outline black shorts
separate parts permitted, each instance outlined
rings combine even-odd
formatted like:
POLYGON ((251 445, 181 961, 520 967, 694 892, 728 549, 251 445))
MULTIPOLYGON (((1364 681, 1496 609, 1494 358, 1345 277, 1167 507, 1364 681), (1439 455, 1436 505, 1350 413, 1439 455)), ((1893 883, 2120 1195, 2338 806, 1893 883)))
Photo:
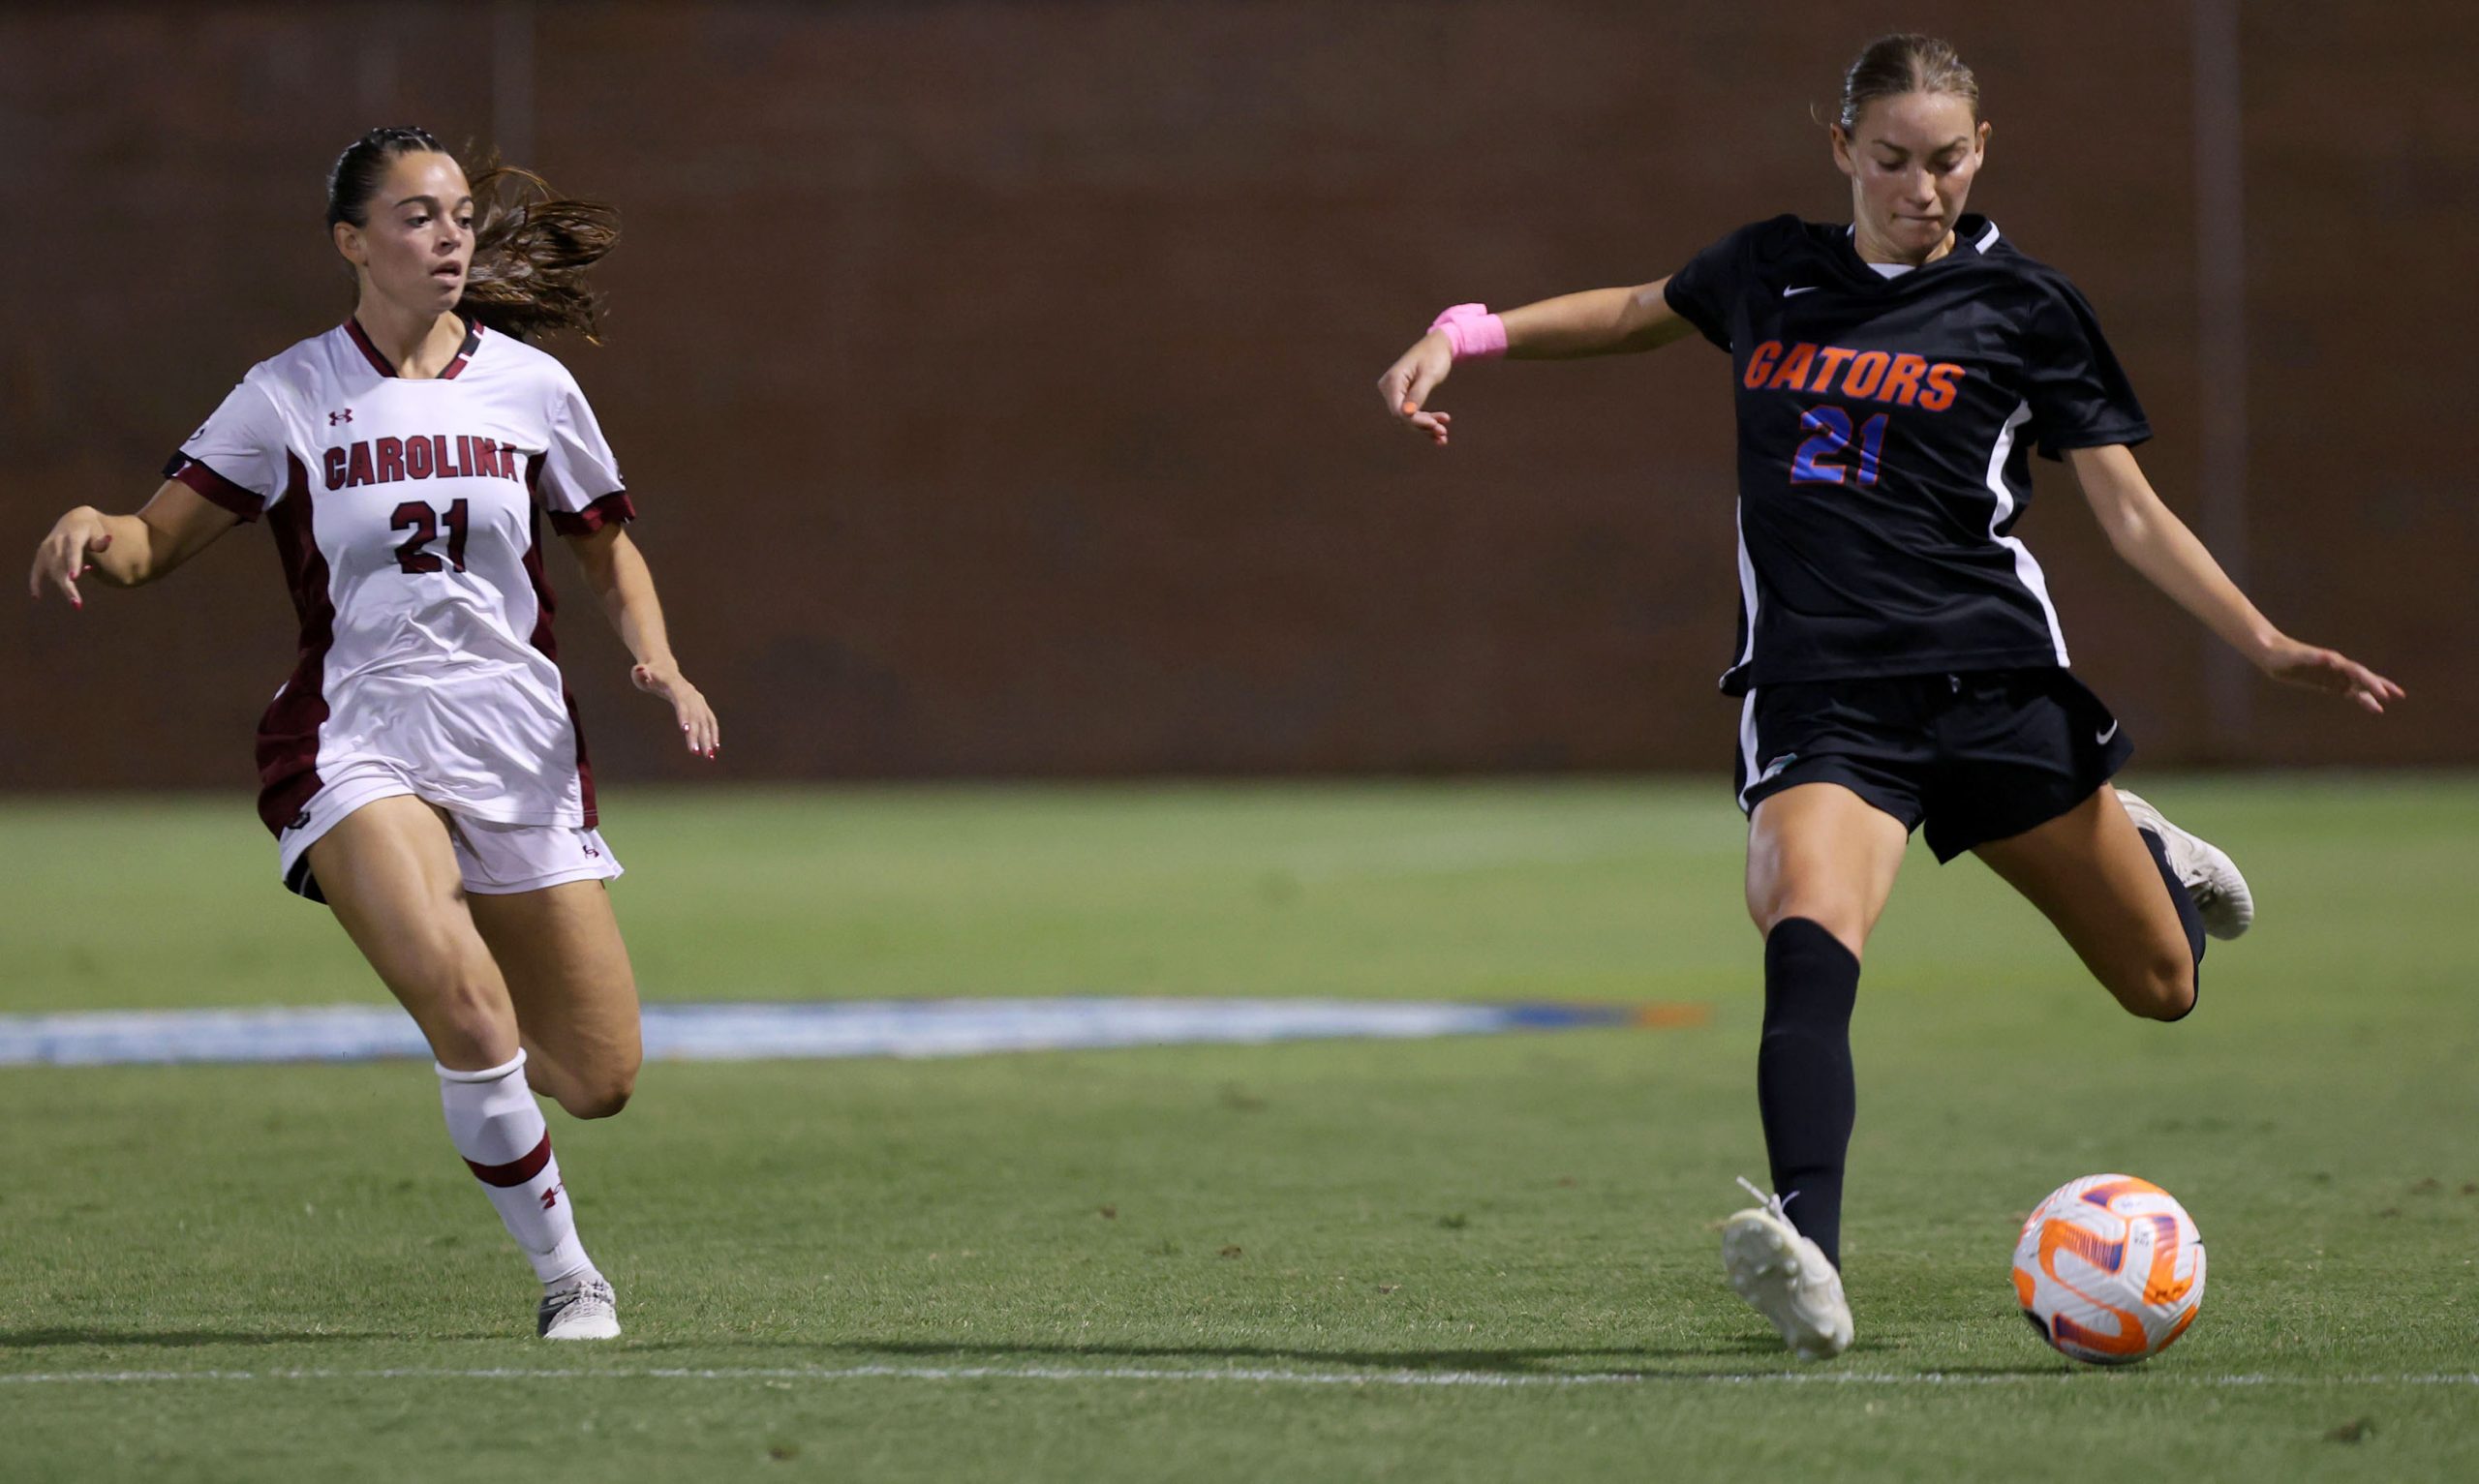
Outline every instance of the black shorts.
POLYGON ((1740 807, 1750 813, 1765 798, 1800 783, 1840 783, 1914 831, 1925 824, 1926 840, 1941 863, 1986 842, 2018 834, 2077 807, 2122 768, 2133 750, 2116 717, 2089 689, 2063 669, 2047 668, 1788 683, 1756 687, 1744 698, 1736 775, 1740 807))

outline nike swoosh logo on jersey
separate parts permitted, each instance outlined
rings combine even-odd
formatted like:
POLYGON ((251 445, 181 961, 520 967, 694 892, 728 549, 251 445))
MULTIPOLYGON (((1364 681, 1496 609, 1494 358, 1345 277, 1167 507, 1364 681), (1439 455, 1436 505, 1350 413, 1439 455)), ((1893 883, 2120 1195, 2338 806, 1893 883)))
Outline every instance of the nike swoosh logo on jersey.
POLYGON ((1783 291, 1783 297, 1787 298, 1799 294, 1814 291, 1819 286, 1799 286, 1786 288, 1783 291))
POLYGON ((2096 739, 2098 743, 2105 744, 2118 733, 2121 723, 2117 720, 2113 719, 2112 723, 2104 730, 2097 733, 2096 739))

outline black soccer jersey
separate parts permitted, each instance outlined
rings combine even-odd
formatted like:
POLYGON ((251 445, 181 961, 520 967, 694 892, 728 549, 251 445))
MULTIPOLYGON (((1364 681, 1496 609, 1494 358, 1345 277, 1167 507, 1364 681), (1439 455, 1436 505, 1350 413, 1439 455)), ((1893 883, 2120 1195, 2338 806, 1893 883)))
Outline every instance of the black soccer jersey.
POLYGON ((2012 532, 2031 498, 2027 452, 2142 441, 2151 429, 2087 302, 2062 274, 2014 251, 1985 217, 1962 216, 1948 256, 1889 278, 1858 257, 1847 226, 1806 223, 1788 215, 1740 228, 1703 251, 1667 283, 1667 302, 1732 358, 1737 377, 1740 613, 1736 659, 1721 681, 1726 692, 1799 681, 2066 665, 2066 647, 2037 561, 2012 532))

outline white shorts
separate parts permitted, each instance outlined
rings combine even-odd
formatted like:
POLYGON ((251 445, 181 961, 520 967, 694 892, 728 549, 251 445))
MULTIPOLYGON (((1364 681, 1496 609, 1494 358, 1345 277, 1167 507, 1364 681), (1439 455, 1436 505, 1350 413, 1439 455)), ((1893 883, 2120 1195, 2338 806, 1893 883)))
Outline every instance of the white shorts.
MULTIPOLYGON (((480 894, 512 894, 579 880, 609 880, 625 872, 596 828, 499 823, 449 812, 445 821, 466 892, 480 894)), ((422 797, 412 776, 396 764, 378 758, 356 758, 321 771, 322 783, 293 823, 279 834, 280 872, 287 888, 314 901, 325 901, 309 867, 307 852, 319 838, 363 805, 388 797, 422 797)))

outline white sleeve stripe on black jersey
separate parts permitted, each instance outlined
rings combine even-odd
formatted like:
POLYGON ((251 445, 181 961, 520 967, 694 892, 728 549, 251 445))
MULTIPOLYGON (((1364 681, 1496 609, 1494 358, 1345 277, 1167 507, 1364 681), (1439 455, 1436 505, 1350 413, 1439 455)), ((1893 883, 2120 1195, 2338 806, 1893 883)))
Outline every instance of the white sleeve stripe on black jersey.
POLYGON ((1990 538, 2012 553, 2017 579, 2041 608, 2059 667, 2066 667, 2068 660, 2059 617, 2049 594, 2042 570, 2020 537, 1998 532, 2015 507, 2014 496, 2005 483, 2005 470, 2019 429, 2033 418, 2031 404, 2026 400, 2006 418, 1992 448, 1985 482, 1996 500, 1990 523, 1990 538))

